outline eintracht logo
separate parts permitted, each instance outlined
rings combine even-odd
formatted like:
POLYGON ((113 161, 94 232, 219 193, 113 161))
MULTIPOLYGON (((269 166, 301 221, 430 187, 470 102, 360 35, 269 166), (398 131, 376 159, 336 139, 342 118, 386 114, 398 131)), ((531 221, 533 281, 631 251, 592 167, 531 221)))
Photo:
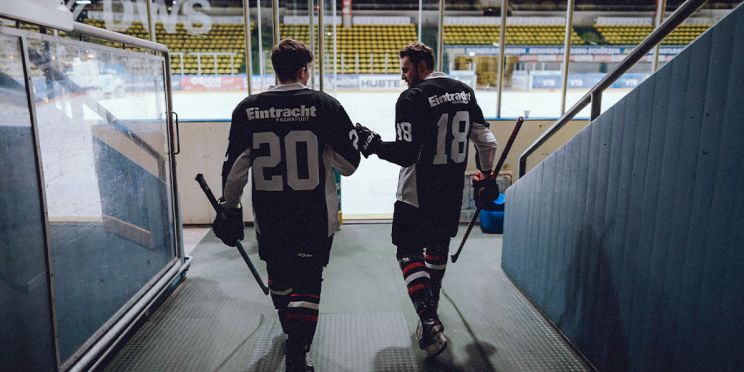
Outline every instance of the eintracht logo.
POLYGON ((435 107, 441 104, 447 103, 456 104, 468 104, 471 98, 471 93, 464 91, 454 93, 446 93, 442 95, 438 96, 432 96, 428 97, 428 101, 431 107, 435 107))
POLYGON ((300 107, 288 108, 279 108, 271 107, 267 109, 261 109, 257 107, 250 107, 246 109, 247 116, 248 120, 265 119, 276 119, 276 121, 307 121, 312 117, 316 117, 316 112, 317 110, 315 106, 309 106, 301 105, 300 107))

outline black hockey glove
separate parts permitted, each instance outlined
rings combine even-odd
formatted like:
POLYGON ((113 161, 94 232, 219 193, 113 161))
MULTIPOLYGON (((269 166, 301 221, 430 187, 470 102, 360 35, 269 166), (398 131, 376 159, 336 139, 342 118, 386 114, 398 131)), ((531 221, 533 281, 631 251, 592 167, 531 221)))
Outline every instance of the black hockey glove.
POLYGON ((485 175, 479 172, 474 177, 472 182, 474 190, 474 200, 477 208, 482 209, 488 209, 491 204, 499 197, 499 187, 494 176, 490 175, 485 175))
POLYGON ((356 130, 359 137, 358 145, 360 153, 367 159, 371 154, 375 153, 376 147, 382 142, 381 137, 379 134, 360 124, 356 122, 356 130))
POLYGON ((224 244, 235 248, 237 240, 243 240, 244 236, 244 227, 242 215, 242 208, 227 208, 220 204, 220 208, 221 208, 225 217, 221 218, 218 214, 213 224, 213 230, 216 236, 222 240, 224 244))

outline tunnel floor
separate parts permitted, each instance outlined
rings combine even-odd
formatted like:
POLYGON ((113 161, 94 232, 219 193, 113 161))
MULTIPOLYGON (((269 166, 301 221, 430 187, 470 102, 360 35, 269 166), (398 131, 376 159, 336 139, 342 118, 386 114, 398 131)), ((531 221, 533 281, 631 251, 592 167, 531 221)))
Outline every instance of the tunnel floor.
MULTIPOLYGON (((446 351, 434 359, 427 360, 415 341, 416 317, 405 288, 390 239, 390 224, 346 224, 336 233, 329 266, 325 269, 319 323, 311 353, 317 371, 585 371, 591 369, 509 280, 500 267, 502 235, 482 234, 478 228, 474 229, 457 263, 448 263, 439 310, 449 343, 446 351)), ((283 371, 283 335, 269 297, 262 294, 236 249, 225 246, 210 232, 192 250, 193 263, 185 281, 141 326, 104 368, 108 371, 283 371)), ((252 228, 247 230, 244 245, 265 281, 265 267, 258 257, 252 228)), ((454 252, 466 227, 461 226, 460 232, 450 245, 454 252)))

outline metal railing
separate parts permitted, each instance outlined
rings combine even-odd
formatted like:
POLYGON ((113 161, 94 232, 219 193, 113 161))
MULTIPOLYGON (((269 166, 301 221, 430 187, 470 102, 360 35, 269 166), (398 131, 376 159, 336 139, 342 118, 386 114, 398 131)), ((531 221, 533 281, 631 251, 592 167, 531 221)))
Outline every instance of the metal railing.
POLYGON ((587 93, 572 107, 561 116, 557 121, 520 155, 519 162, 519 177, 521 178, 526 172, 527 158, 559 130, 577 115, 583 109, 591 103, 591 112, 590 117, 592 121, 601 114, 601 100, 602 92, 609 87, 658 44, 703 5, 708 0, 689 0, 684 3, 662 23, 625 58, 587 93))
POLYGON ((73 32, 84 35, 105 40, 142 48, 149 49, 168 54, 168 48, 164 45, 159 43, 146 40, 132 36, 107 30, 92 26, 79 22, 75 22, 73 28, 73 32))

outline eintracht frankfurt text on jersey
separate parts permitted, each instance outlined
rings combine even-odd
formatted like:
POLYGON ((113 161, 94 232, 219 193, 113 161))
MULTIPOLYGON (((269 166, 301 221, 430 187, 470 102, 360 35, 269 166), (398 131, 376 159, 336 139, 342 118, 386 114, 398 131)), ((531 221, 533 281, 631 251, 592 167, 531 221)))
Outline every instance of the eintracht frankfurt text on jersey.
POLYGON ((429 96, 428 101, 431 107, 435 107, 439 105, 444 103, 459 104, 469 104, 471 97, 471 93, 464 91, 454 93, 446 93, 441 95, 435 96, 429 96))
POLYGON ((278 119, 275 121, 308 121, 312 117, 316 117, 316 112, 317 110, 315 106, 311 106, 301 105, 300 107, 290 108, 279 108, 271 107, 267 109, 261 109, 257 107, 250 107, 246 109, 247 119, 249 120, 264 119, 278 119))

